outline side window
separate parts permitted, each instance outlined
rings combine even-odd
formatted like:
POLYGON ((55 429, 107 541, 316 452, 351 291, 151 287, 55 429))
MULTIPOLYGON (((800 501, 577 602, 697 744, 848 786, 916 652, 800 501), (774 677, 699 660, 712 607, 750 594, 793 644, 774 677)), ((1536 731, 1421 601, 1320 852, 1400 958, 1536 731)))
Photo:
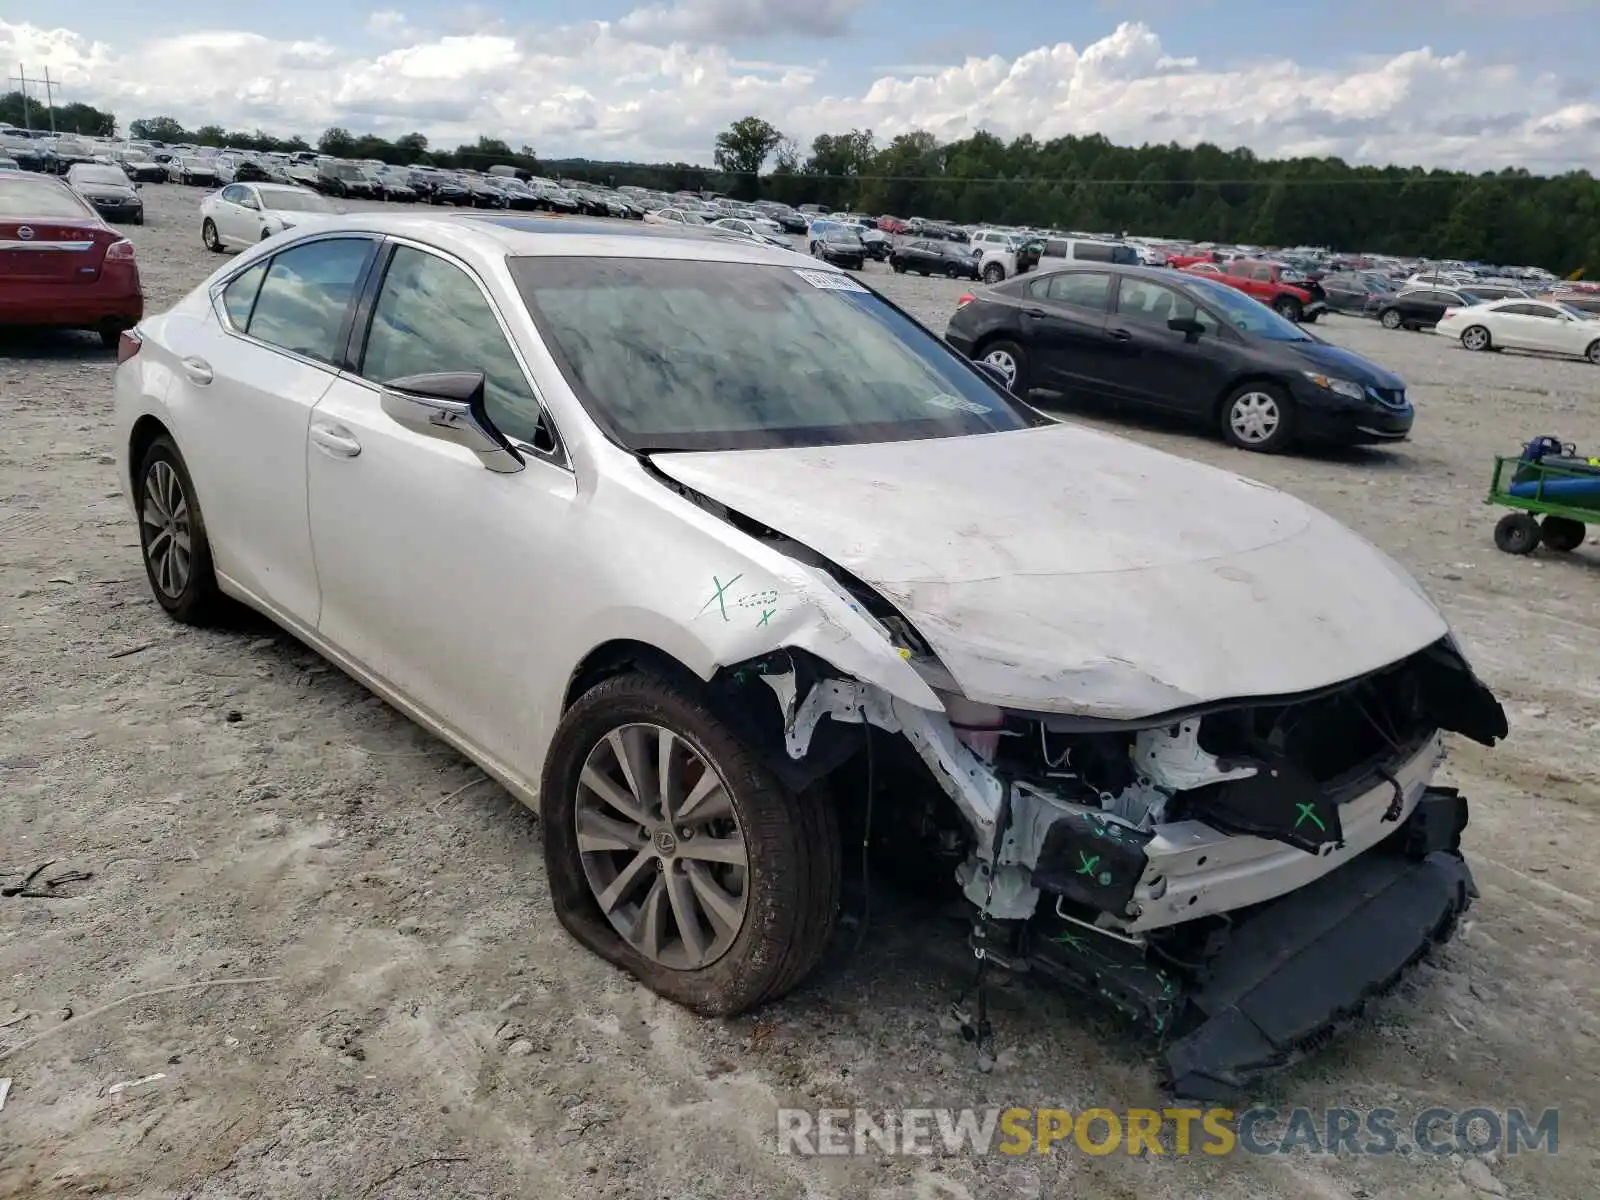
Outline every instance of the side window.
POLYGON ((1269 282, 1273 281, 1273 268, 1269 265, 1261 264, 1250 267, 1249 277, 1252 281, 1269 282))
POLYGON ((346 314, 373 245, 366 238, 338 238, 311 242, 276 254, 260 288, 248 328, 249 335, 265 342, 332 365, 342 349, 340 339, 346 314))
POLYGON ((1550 320, 1556 320, 1561 315, 1555 310, 1542 305, 1531 304, 1513 306, 1518 312, 1530 316, 1550 320))
POLYGON ((230 184, 222 189, 220 196, 221 200, 233 203, 240 203, 244 198, 244 188, 238 185, 234 185, 230 184))
POLYGON ((1106 274, 1069 271, 1063 271, 1048 275, 1048 297, 1052 302, 1068 305, 1093 312, 1105 313, 1109 306, 1111 276, 1106 274))
POLYGON ((363 377, 378 383, 414 374, 454 371, 481 371, 486 378, 485 401, 489 417, 506 436, 540 445, 540 407, 488 301, 475 281, 459 268, 438 257, 406 246, 396 249, 377 300, 361 368, 363 377))
MULTIPOLYGON (((1110 262, 1112 258, 1112 248, 1107 244, 1095 242, 1079 242, 1074 245, 1074 252, 1073 257, 1079 260, 1095 262, 1110 262)), ((1109 277, 1096 277, 1105 279, 1109 282, 1109 277)))
POLYGON ((1064 240, 1053 239, 1045 241, 1042 253, 1042 257, 1050 257, 1065 258, 1067 254, 1067 244, 1064 240))
POLYGON ((1198 308, 1194 302, 1175 290, 1149 280, 1124 277, 1120 280, 1118 314, 1130 320, 1165 329, 1168 321, 1175 319, 1197 320, 1210 334, 1216 332, 1218 325, 1208 312, 1198 308))
POLYGON ((223 304, 229 322, 237 330, 243 333, 247 328, 261 283, 267 272, 268 260, 263 260, 238 275, 224 287, 222 294, 223 304))

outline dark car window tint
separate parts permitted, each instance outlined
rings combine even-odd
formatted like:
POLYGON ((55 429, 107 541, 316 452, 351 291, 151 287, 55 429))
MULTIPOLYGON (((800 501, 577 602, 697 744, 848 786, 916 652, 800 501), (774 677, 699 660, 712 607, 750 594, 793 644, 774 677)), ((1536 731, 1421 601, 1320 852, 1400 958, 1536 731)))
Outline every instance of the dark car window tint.
POLYGON ((249 325, 249 335, 274 345, 332 364, 338 355, 344 319, 372 245, 368 239, 341 238, 317 241, 276 254, 261 287, 249 325))
POLYGON ((402 246, 395 253, 377 300, 362 365, 362 376, 379 383, 411 375, 435 372, 480 371, 485 375, 485 403, 489 417, 504 434, 531 444, 537 442, 541 409, 491 307, 476 282, 461 269, 433 255, 402 246))
POLYGON ((1042 252, 1044 257, 1067 257, 1067 243, 1063 240, 1052 239, 1046 241, 1042 252))
POLYGON ((1557 319, 1559 314, 1554 310, 1542 305, 1530 304, 1516 304, 1503 306, 1499 311, 1503 313, 1541 318, 1552 320, 1557 319))
POLYGON ((269 264, 268 260, 263 260, 238 275, 224 287, 222 294, 224 308, 230 323, 241 332, 247 329, 252 309, 269 264))
POLYGON ((1070 271, 1064 271, 1047 276, 1048 289, 1047 297, 1050 301, 1096 312, 1105 312, 1109 306, 1111 276, 1106 274, 1070 271))
POLYGON ((1073 256, 1077 260, 1097 262, 1109 262, 1113 260, 1112 247, 1106 244, 1091 242, 1080 242, 1075 245, 1073 256))
POLYGON ((1220 323, 1207 311, 1198 307, 1192 300, 1171 288, 1148 280, 1124 277, 1120 280, 1118 315, 1130 320, 1165 328, 1168 321, 1175 319, 1197 320, 1208 333, 1216 333, 1220 323))

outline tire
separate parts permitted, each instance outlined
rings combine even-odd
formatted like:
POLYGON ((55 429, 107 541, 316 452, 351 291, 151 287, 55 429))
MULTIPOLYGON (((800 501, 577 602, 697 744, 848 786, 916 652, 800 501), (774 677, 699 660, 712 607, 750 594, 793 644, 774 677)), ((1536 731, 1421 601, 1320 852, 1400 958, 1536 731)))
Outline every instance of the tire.
POLYGON ((960 268, 954 264, 950 264, 944 270, 945 277, 952 280, 959 278, 961 274, 960 268))
POLYGON ((96 331, 103 347, 108 350, 116 350, 119 345, 122 331, 121 327, 102 327, 96 331))
POLYGON ((131 223, 137 226, 144 226, 144 217, 142 213, 137 214, 132 218, 131 223))
POLYGON ((1280 296, 1273 301, 1272 307, 1279 315, 1296 324, 1302 322, 1303 312, 1302 306, 1298 300, 1291 296, 1280 296))
POLYGON ((155 439, 147 449, 136 473, 135 499, 138 506, 141 557, 155 598, 171 618, 188 625, 212 625, 226 608, 226 600, 217 586, 202 511, 181 454, 165 433, 155 439), (181 557, 172 556, 169 567, 163 567, 162 546, 174 542, 186 532, 189 540, 187 574, 174 574, 183 565, 181 557), (168 523, 161 520, 167 514, 176 518, 168 523))
POLYGON ((894 273, 899 274, 906 274, 906 267, 903 262, 891 260, 891 267, 894 273))
POLYGON ((1479 324, 1467 328, 1460 336, 1460 342, 1466 350, 1476 352, 1485 352, 1492 349, 1492 339, 1488 330, 1479 324))
POLYGON ((1005 277, 1005 270, 999 263, 989 263, 982 270, 981 279, 987 284, 993 285, 1003 281, 1005 277))
POLYGON ((1600 338, 1588 345, 1585 356, 1590 362, 1600 366, 1600 338))
POLYGON ((1014 341, 1002 339, 990 342, 980 348, 973 358, 999 368, 1007 377, 1012 394, 1024 398, 1028 395, 1031 384, 1031 365, 1026 350, 1014 341))
MULTIPOLYGON (((702 1015, 725 1016, 743 1012, 791 989, 814 968, 830 942, 839 910, 840 850, 836 816, 824 796, 793 793, 768 770, 758 752, 738 737, 707 703, 692 676, 680 681, 634 672, 604 681, 578 699, 561 720, 547 758, 542 787, 545 859, 558 920, 580 943, 628 972, 653 991, 702 1015), (612 793, 639 810, 612 746, 633 743, 642 753, 640 765, 656 763, 662 730, 671 735, 680 770, 708 769, 720 779, 726 814, 709 823, 720 850, 733 841, 742 849, 743 871, 726 859, 695 859, 677 821, 640 827, 583 780, 602 776, 612 793), (719 902, 708 904, 703 884, 718 864, 726 868, 722 879, 710 878, 719 902), (678 915, 688 907, 695 938, 683 937, 678 915), (609 891, 615 918, 607 916, 598 897, 609 891), (731 923, 735 898, 725 884, 737 884, 737 927, 731 923), (580 840, 579 821, 588 823, 588 848, 580 840), (616 893, 617 880, 626 874, 635 880, 616 893), (726 914, 719 928, 709 915, 726 914), (659 918, 647 918, 653 903, 659 918)), ((658 793, 653 781, 640 790, 652 798, 658 793)))
POLYGON ((1308 325, 1316 323, 1322 314, 1321 312, 1313 312, 1315 313, 1304 314, 1301 318, 1301 322, 1308 325))
POLYGON ((222 252, 224 248, 221 242, 216 226, 210 218, 205 218, 202 227, 202 239, 203 243, 209 251, 216 253, 222 252))
POLYGON ((1541 539, 1541 531, 1538 523, 1530 514, 1523 512, 1513 512, 1502 517, 1494 529, 1494 540, 1497 548, 1508 554, 1525 555, 1536 549, 1541 539))
POLYGON ((1564 553, 1574 551, 1583 545, 1587 535, 1585 523, 1572 518, 1550 515, 1543 519, 1540 529, 1540 541, 1547 547, 1553 551, 1564 553))
POLYGON ((1395 330, 1400 329, 1403 323, 1403 319, 1398 309, 1384 309, 1379 316, 1379 321, 1386 329, 1395 330))
POLYGON ((1288 449, 1293 443, 1294 410, 1291 399, 1283 389, 1274 384, 1255 382, 1240 386, 1227 397, 1221 407, 1221 429, 1224 440, 1235 447, 1261 453, 1278 453, 1288 449))

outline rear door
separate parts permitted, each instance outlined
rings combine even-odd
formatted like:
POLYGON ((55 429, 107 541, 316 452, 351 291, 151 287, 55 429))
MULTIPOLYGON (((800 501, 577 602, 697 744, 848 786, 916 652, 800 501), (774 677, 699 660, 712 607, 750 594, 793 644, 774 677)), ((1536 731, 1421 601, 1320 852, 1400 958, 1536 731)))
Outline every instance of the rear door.
POLYGON ((1020 322, 1026 348, 1033 360, 1035 382, 1040 386, 1062 390, 1074 389, 1114 395, 1128 394, 1114 380, 1114 357, 1109 350, 1105 329, 1114 280, 1109 272, 1066 270, 1047 273, 1031 281, 1021 307, 1020 322))
POLYGON ((10 295, 0 296, 0 303, 17 298, 25 288, 92 283, 98 280, 107 248, 122 237, 103 222, 90 207, 63 184, 48 178, 19 174, 14 178, 0 179, 0 284, 10 295))

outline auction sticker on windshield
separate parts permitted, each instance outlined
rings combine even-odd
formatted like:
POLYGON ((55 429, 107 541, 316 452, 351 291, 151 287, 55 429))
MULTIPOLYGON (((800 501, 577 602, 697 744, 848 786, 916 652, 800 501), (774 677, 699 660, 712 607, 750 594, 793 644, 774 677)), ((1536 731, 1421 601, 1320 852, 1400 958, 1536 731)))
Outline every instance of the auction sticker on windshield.
POLYGON ((849 276, 841 273, 796 268, 793 272, 814 287, 825 290, 834 290, 865 293, 869 290, 849 276))

